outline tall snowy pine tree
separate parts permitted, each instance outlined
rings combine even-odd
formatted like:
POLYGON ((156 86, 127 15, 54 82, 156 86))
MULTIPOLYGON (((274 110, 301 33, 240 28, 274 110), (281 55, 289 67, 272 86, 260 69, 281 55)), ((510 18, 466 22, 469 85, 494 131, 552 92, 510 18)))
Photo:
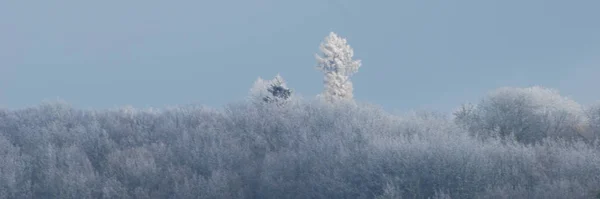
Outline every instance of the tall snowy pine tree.
POLYGON ((352 83, 349 79, 352 74, 356 73, 361 65, 361 60, 353 60, 354 51, 347 43, 346 39, 340 37, 332 31, 325 39, 324 43, 321 43, 320 48, 322 55, 316 55, 317 64, 317 68, 323 72, 325 76, 324 79, 324 90, 321 96, 332 103, 341 99, 352 100, 353 96, 353 88, 352 83))

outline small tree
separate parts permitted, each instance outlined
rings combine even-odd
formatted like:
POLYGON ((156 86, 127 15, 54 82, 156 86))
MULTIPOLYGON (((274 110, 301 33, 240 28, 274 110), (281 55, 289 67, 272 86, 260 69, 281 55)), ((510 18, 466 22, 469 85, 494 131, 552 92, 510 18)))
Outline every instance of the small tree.
POLYGON ((346 39, 340 37, 332 31, 325 39, 324 43, 321 43, 320 48, 322 55, 316 55, 317 64, 317 68, 325 74, 324 81, 324 91, 322 96, 329 101, 335 101, 339 99, 353 99, 353 89, 352 82, 348 79, 352 74, 356 73, 361 65, 361 60, 353 60, 354 51, 347 43, 346 39))
POLYGON ((285 82, 281 76, 278 73, 273 80, 264 80, 259 77, 251 90, 251 95, 254 101, 268 103, 274 103, 278 105, 282 105, 291 98, 292 94, 292 90, 287 87, 285 82))

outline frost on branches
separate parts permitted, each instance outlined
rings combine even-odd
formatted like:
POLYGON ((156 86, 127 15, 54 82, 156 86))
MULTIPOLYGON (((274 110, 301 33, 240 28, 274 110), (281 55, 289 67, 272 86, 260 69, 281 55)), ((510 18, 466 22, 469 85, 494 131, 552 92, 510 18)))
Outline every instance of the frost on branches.
POLYGON ((475 105, 463 106, 459 111, 455 112, 455 116, 456 122, 465 127, 472 133, 482 137, 498 136, 502 138, 506 138, 512 136, 518 141, 524 143, 534 143, 539 142, 546 138, 580 139, 589 140, 593 138, 592 134, 587 133, 585 128, 588 124, 583 108, 576 102, 566 97, 560 95, 556 90, 536 86, 528 88, 516 88, 506 87, 497 89, 486 96, 479 104, 475 105))
POLYGON ((349 78, 352 74, 356 73, 361 65, 361 60, 353 60, 354 51, 347 43, 346 39, 340 37, 332 31, 325 39, 325 41, 320 45, 321 55, 316 55, 317 63, 317 68, 324 73, 324 91, 321 96, 331 102, 343 99, 351 100, 353 97, 353 87, 349 78))
POLYGON ((286 85, 286 84, 282 77, 278 73, 273 80, 264 80, 259 77, 252 88, 250 92, 252 97, 255 102, 274 103, 278 105, 282 105, 288 100, 290 99, 292 92, 286 85))

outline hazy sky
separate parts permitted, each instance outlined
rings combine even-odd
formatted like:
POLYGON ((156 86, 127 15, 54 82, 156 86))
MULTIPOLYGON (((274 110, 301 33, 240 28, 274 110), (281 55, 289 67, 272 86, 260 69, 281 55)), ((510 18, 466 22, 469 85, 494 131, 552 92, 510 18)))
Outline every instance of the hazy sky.
POLYGON ((316 70, 314 56, 322 39, 332 30, 346 38, 364 64, 353 78, 356 99, 381 105, 390 111, 404 111, 414 109, 450 110, 464 102, 477 100, 491 90, 503 86, 525 86, 539 85, 558 89, 584 105, 600 100, 600 0, 477 0, 459 1, 437 0, 424 1, 418 0, 363 1, 353 0, 212 0, 179 1, 121 0, 87 1, 75 0, 34 1, 29 0, 2 0, 0 4, 0 107, 19 108, 35 105, 46 99, 62 99, 80 108, 109 108, 126 105, 137 107, 163 107, 170 105, 198 103, 217 107, 243 99, 258 76, 269 79, 279 72, 287 81, 289 86, 308 99, 322 91, 322 74, 316 70))

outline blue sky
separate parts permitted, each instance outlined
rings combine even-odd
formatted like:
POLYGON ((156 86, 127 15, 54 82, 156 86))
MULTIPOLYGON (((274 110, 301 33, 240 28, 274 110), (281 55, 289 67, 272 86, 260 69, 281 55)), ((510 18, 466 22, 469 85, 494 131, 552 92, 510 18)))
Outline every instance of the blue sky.
POLYGON ((44 100, 60 98, 76 107, 89 108, 109 108, 127 105, 138 107, 164 107, 170 105, 196 103, 219 107, 227 103, 243 100, 256 77, 271 78, 279 72, 287 81, 289 86, 308 99, 322 91, 322 74, 316 70, 314 56, 321 41, 331 30, 346 38, 364 64, 353 78, 356 99, 380 105, 391 111, 422 109, 449 111, 466 101, 475 101, 493 89, 503 86, 523 87, 537 85, 553 88, 585 105, 600 100, 598 89, 600 69, 600 0, 533 0, 395 1, 319 0, 285 1, 273 0, 169 1, 138 0, 120 1, 115 0, 93 1, 59 0, 51 1, 7 0, 0 3, 0 107, 21 108, 38 104, 44 100))

